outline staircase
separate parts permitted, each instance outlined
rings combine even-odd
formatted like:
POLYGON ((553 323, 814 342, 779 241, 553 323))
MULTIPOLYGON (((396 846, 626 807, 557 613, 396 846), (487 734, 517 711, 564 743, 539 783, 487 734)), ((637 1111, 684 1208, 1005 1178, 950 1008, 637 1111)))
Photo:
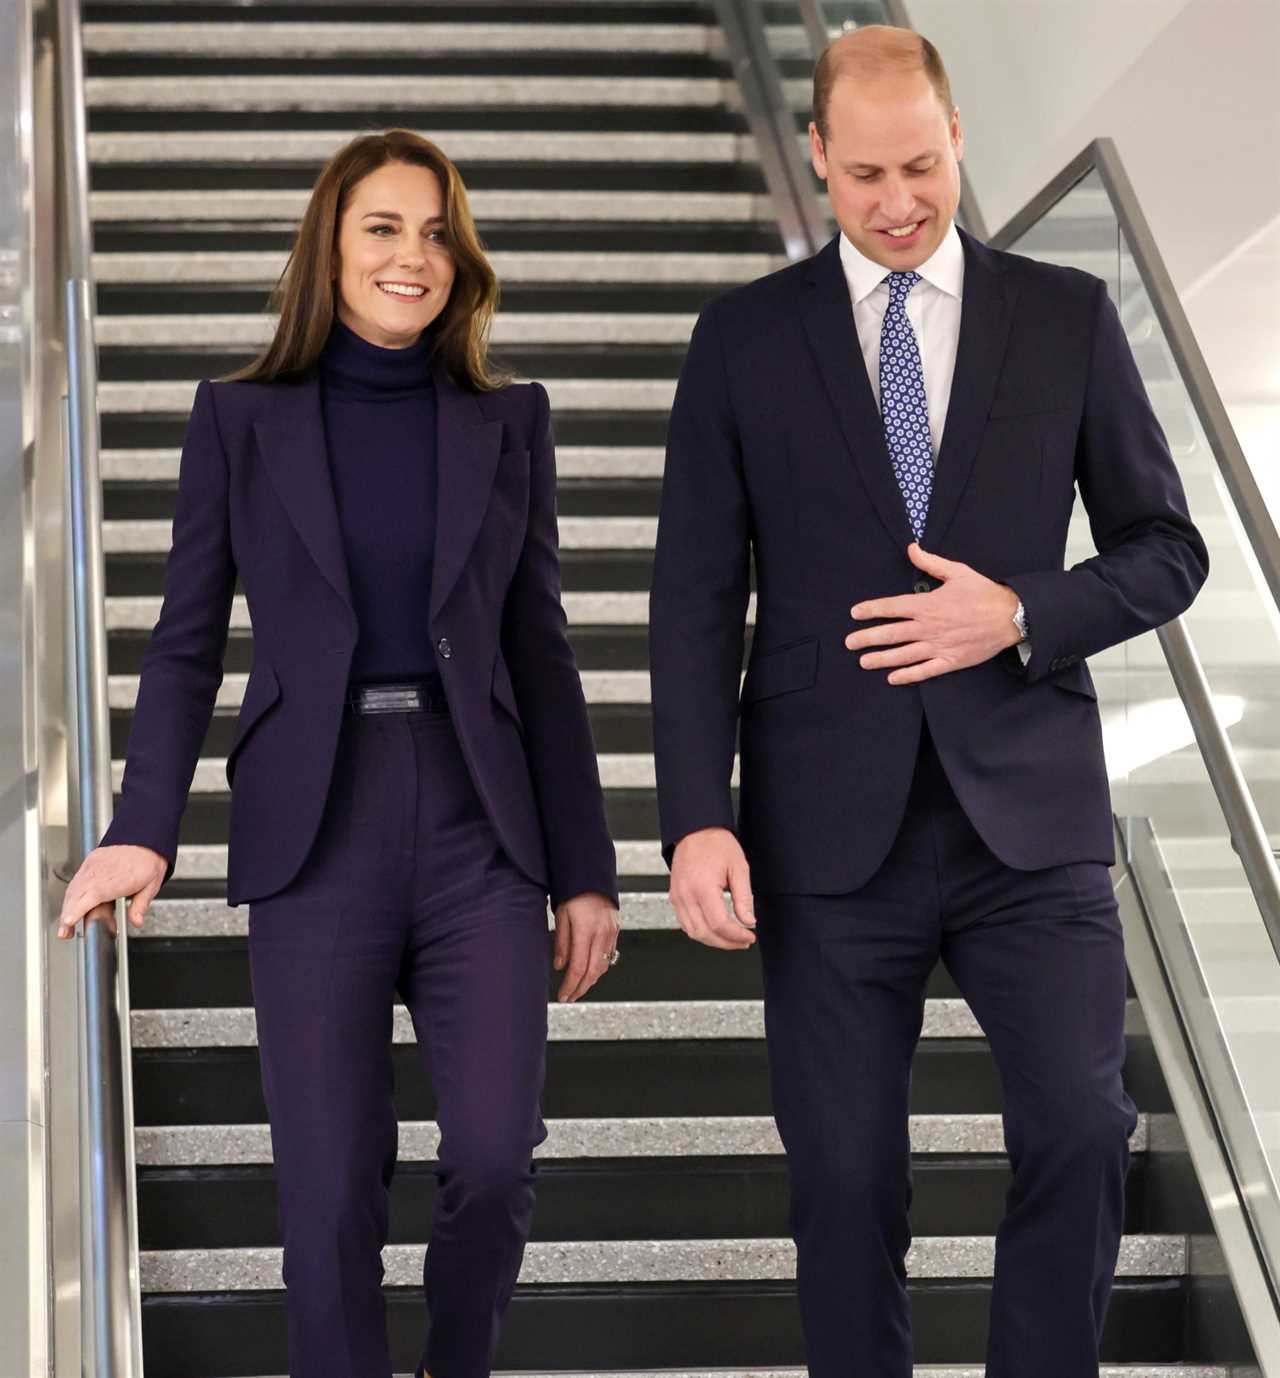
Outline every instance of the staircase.
MULTIPOLYGON (((757 956, 704 949, 684 939, 665 900, 651 754, 645 620, 667 413, 688 334, 700 305, 719 290, 781 266, 781 244, 710 5, 679 0, 403 5, 96 3, 85 7, 101 387, 112 743, 118 791, 143 650, 158 612, 182 435, 196 379, 230 372, 270 336, 262 309, 321 161, 360 129, 403 123, 436 138, 460 165, 504 291, 495 337, 499 359, 549 386, 557 428, 564 597, 590 710, 623 878, 624 959, 583 1005, 553 1005, 537 1217, 499 1359, 508 1371, 802 1373, 784 1161, 770 1115, 757 956)), ((269 1141, 259 1081, 246 949, 247 910, 224 905, 229 800, 223 768, 252 653, 243 599, 235 604, 224 680, 186 814, 176 874, 129 945, 147 1378, 256 1378, 286 1372, 284 1316, 269 1141)), ((909 1261, 920 1362, 956 1378, 980 1373, 994 1234, 1008 1182, 995 1069, 982 1034, 943 971, 934 976, 912 1091, 916 1242, 909 1261)), ((1140 1110, 1123 1248, 1104 1350, 1111 1378, 1227 1378, 1221 1362, 1249 1357, 1232 1294, 1205 1259, 1212 1232, 1138 1008, 1131 1007, 1127 1085, 1140 1110)), ((420 1265, 435 1187, 433 1106, 402 1010, 396 1022, 396 1101, 402 1127, 386 1260, 392 1354, 408 1371, 421 1344, 420 1265)))

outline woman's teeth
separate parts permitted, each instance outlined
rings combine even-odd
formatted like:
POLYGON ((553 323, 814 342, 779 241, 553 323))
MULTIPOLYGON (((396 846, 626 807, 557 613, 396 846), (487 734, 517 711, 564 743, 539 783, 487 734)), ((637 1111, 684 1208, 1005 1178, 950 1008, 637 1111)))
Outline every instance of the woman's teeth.
POLYGON ((426 288, 398 284, 378 283, 379 289, 387 294, 408 298, 419 298, 425 294, 426 288))

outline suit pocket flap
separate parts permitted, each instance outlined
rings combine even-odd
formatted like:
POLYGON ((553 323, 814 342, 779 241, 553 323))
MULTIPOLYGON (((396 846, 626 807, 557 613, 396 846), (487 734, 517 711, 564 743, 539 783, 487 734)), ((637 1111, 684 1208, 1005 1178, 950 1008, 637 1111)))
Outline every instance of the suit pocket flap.
POLYGON ((251 672, 242 703, 232 744, 227 757, 228 780, 230 779, 232 763, 252 729, 281 696, 280 685, 273 669, 265 664, 251 672))
POLYGON ((741 696, 741 703, 752 702, 811 687, 816 681, 819 644, 817 638, 809 638, 754 655, 749 665, 741 696))
POLYGON ((499 704, 517 723, 522 725, 513 687, 507 667, 500 652, 495 660, 492 682, 492 695, 499 704))
POLYGON ((1081 662, 1051 676, 1048 681, 1060 689, 1075 693, 1096 701, 1096 690, 1087 666, 1081 662))

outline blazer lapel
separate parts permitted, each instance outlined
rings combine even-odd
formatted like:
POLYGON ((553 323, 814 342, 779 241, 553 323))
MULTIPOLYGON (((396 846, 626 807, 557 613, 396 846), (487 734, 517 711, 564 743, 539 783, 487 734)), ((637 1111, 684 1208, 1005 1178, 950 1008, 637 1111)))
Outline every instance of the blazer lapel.
POLYGON ((346 558, 338 517, 323 426, 318 370, 313 369, 298 382, 273 385, 273 404, 269 417, 254 422, 256 437, 274 488, 311 557, 344 604, 350 617, 353 635, 359 634, 346 558))
POLYGON ((434 369, 437 403, 437 475, 436 532, 431 581, 430 616, 434 618, 459 578, 480 528, 497 470, 504 426, 500 420, 485 420, 477 395, 458 386, 439 362, 434 369))
POLYGON ((811 270, 801 300, 801 316, 818 371, 837 416, 848 448, 873 505, 896 546, 904 551, 912 538, 906 510, 891 463, 880 416, 859 344, 848 287, 839 256, 838 236, 811 260, 811 270))
POLYGON ((968 481, 1002 367, 1018 289, 1006 281, 995 254, 961 230, 965 261, 961 323, 951 392, 922 544, 927 550, 938 551, 968 481))

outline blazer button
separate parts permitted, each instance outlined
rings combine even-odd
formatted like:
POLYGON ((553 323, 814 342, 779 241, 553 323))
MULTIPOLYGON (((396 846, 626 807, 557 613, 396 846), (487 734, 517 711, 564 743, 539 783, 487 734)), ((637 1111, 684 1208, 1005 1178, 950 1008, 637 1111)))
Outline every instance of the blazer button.
POLYGON ((933 585, 928 579, 922 579, 915 582, 913 586, 913 591, 918 594, 928 593, 933 591, 933 585))
POLYGON ((446 660, 450 659, 452 655, 452 649, 450 641, 446 638, 442 638, 438 641, 436 649, 439 655, 446 660))

